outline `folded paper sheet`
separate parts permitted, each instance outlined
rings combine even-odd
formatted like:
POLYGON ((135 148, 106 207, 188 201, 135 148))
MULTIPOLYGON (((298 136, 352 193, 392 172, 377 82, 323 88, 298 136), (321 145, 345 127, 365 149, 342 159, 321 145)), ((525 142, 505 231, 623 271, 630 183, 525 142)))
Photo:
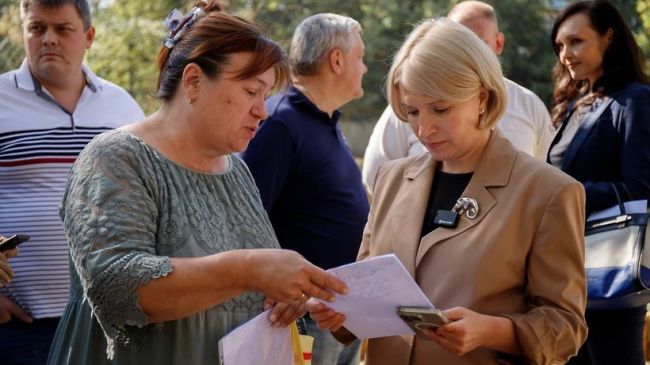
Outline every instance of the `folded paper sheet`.
POLYGON ((390 336, 414 334, 412 330, 400 319, 396 313, 398 306, 434 307, 399 260, 393 253, 342 266, 327 271, 347 283, 350 292, 346 295, 337 295, 334 303, 322 302, 331 308, 346 315, 344 326, 358 338, 363 339, 390 336))
POLYGON ((276 328, 272 327, 268 319, 269 311, 265 311, 259 315, 237 328, 221 339, 218 344, 220 356, 220 365, 227 365, 254 364, 277 365, 294 365, 290 331, 290 327, 280 328, 276 328))
MULTIPOLYGON (((337 295, 334 303, 322 302, 331 308, 346 315, 344 326, 360 339, 400 335, 415 334, 396 314, 398 306, 411 306, 433 308, 433 306, 395 255, 390 254, 338 267, 328 271, 345 282, 349 288, 348 295, 337 295)), ((237 328, 219 341, 220 365, 260 364, 269 365, 293 365, 291 336, 289 328, 273 328, 268 319, 268 310, 237 328)))

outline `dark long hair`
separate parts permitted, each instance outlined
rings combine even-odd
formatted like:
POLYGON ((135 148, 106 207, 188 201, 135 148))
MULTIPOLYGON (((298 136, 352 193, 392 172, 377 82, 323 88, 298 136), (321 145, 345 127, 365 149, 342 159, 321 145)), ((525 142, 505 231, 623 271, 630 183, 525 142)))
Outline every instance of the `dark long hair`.
POLYGON ((198 19, 181 37, 171 49, 161 45, 158 57, 158 63, 159 73, 156 97, 168 102, 173 97, 181 80, 184 68, 191 63, 198 64, 209 79, 217 78, 229 61, 231 54, 242 52, 251 52, 253 56, 246 66, 238 73, 237 78, 241 80, 260 74, 272 67, 275 69, 276 80, 275 87, 283 85, 288 81, 288 68, 285 54, 277 43, 266 37, 256 25, 242 18, 221 12, 221 7, 217 1, 204 2, 200 0, 195 6, 203 9, 206 15, 198 19))
POLYGON ((602 95, 621 88, 634 81, 650 85, 650 79, 644 71, 645 59, 642 51, 636 42, 632 33, 618 9, 607 0, 596 0, 594 1, 581 1, 570 5, 561 12, 554 23, 551 35, 551 43, 558 59, 553 71, 554 87, 552 117, 554 126, 560 125, 565 117, 571 103, 580 97, 576 105, 588 105, 593 102, 595 96, 602 95), (565 66, 559 61, 559 50, 555 41, 559 28, 566 19, 581 12, 588 16, 592 28, 603 37, 610 28, 613 32, 613 37, 603 56, 602 66, 603 74, 593 85, 589 85, 587 80, 573 80, 565 66), (590 87, 593 92, 591 97, 587 96, 590 87))

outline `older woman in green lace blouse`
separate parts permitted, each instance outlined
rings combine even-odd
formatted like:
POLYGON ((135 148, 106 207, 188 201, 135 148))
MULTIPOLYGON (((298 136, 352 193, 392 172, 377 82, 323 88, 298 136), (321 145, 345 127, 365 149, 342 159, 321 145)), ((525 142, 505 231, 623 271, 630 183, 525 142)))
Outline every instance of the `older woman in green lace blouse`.
POLYGON ((61 215, 70 243, 73 268, 71 299, 57 331, 48 362, 52 364, 218 364, 219 358, 217 342, 226 333, 261 312, 266 297, 266 307, 277 302, 270 319, 276 326, 285 325, 303 312, 301 304, 309 296, 333 301, 333 292, 343 293, 346 289, 344 284, 291 251, 281 250, 260 200, 253 180, 244 163, 233 153, 245 149, 266 113, 264 99, 272 88, 284 82, 286 71, 283 53, 277 44, 262 36, 256 26, 244 20, 219 12, 218 4, 201 3, 174 25, 159 55, 158 97, 163 100, 161 108, 143 121, 119 130, 104 133, 93 140, 79 157, 71 173, 61 209, 61 215))

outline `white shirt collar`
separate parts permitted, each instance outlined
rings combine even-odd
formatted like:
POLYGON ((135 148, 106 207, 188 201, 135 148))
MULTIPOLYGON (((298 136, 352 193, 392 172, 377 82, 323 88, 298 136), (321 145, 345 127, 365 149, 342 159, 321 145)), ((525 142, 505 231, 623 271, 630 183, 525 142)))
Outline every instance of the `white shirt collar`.
MULTIPOLYGON (((27 59, 24 59, 21 65, 15 74, 15 83, 17 88, 29 91, 35 91, 39 85, 37 80, 33 76, 30 71, 27 59)), ((91 91, 96 92, 99 88, 101 91, 101 84, 97 76, 87 66, 82 64, 81 67, 85 78, 86 84, 91 91)))

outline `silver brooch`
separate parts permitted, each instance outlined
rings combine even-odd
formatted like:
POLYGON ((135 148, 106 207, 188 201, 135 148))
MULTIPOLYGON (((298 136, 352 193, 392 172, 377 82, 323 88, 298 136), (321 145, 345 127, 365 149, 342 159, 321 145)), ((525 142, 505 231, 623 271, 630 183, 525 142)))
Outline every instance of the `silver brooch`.
POLYGON ((478 215, 479 211, 479 206, 477 200, 472 198, 462 197, 457 200, 457 201, 451 211, 458 213, 460 215, 465 214, 467 218, 471 219, 475 219, 478 215))

